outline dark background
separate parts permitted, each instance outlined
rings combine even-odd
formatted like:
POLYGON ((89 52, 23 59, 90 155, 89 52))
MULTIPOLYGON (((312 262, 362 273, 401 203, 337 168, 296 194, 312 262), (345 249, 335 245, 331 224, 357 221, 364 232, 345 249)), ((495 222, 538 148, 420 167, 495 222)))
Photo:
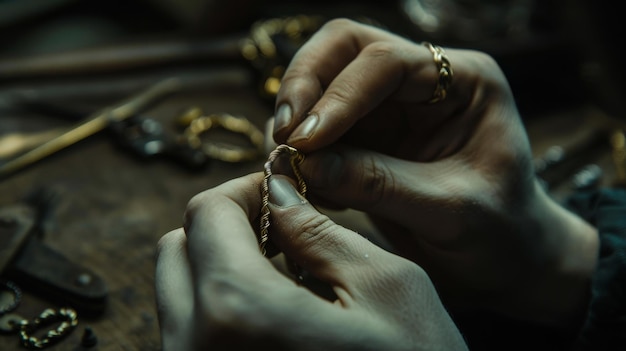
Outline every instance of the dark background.
MULTIPOLYGON (((530 113, 591 99, 614 115, 622 115, 624 86, 623 50, 618 39, 624 28, 620 12, 615 10, 607 0, 536 1, 532 0, 488 1, 464 0, 430 1, 258 1, 242 0, 220 1, 194 0, 113 0, 107 1, 51 0, 47 1, 29 0, 13 1, 0 1, 0 57, 7 58, 69 50, 168 38, 186 40, 193 38, 214 38, 247 32, 254 21, 268 18, 301 14, 335 17, 368 18, 389 29, 405 35, 417 41, 430 40, 440 45, 473 48, 488 52, 496 58, 509 78, 518 98, 521 109, 530 113), (424 13, 436 19, 437 25, 427 20, 412 20, 404 9, 411 3, 414 9, 416 3, 421 5, 424 13)), ((0 65, 0 85, 11 74, 0 65)))
MULTIPOLYGON (((15 133, 35 134, 59 128, 67 128, 102 107, 109 106, 166 77, 177 76, 184 81, 184 91, 144 112, 175 134, 174 117, 189 106, 198 106, 207 112, 224 112, 245 117, 261 130, 273 112, 273 98, 260 88, 268 75, 267 67, 253 64, 241 57, 240 41, 250 35, 251 26, 258 21, 299 15, 318 16, 324 19, 346 17, 378 25, 418 41, 427 40, 439 45, 482 50, 495 57, 510 81, 531 140, 534 155, 540 159, 553 145, 567 149, 568 167, 545 177, 551 181, 550 193, 558 198, 573 190, 571 176, 590 162, 601 166, 604 176, 599 184, 609 186, 616 184, 614 163, 606 138, 593 138, 597 131, 624 126, 624 75, 622 45, 623 19, 607 0, 546 1, 535 0, 485 1, 333 1, 83 0, 0 0, 0 140, 15 133)), ((85 326, 91 326, 99 339, 93 350, 160 350, 160 345, 154 297, 154 256, 157 240, 166 232, 180 226, 185 205, 194 194, 238 176, 262 170, 263 158, 235 164, 214 160, 202 169, 190 170, 170 160, 139 158, 120 145, 119 136, 107 130, 0 180, 0 206, 29 203, 28 199, 38 193, 54 194, 55 202, 46 205, 41 227, 43 234, 39 241, 101 277, 109 288, 106 308, 94 316, 79 311, 79 328, 51 350, 83 350, 81 339, 85 326)), ((45 290, 24 286, 24 298, 16 312, 26 318, 33 318, 45 308, 68 305, 62 297, 52 298, 45 290)), ((337 221, 375 239, 378 233, 360 212, 329 212, 337 221)), ((20 350, 17 335, 0 335, 0 350, 20 350)), ((285 64, 299 43, 281 42, 279 63, 285 64)), ((524 334, 528 343, 538 341, 524 334)))

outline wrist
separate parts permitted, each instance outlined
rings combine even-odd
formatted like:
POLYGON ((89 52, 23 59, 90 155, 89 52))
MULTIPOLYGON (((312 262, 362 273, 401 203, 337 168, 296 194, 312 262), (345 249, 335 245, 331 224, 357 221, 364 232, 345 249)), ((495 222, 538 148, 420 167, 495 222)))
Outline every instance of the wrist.
POLYGON ((574 328, 579 327, 584 318, 590 296, 590 283, 597 261, 599 246, 597 230, 582 219, 555 202, 537 184, 535 200, 532 205, 530 222, 534 224, 524 227, 539 233, 532 233, 538 240, 531 249, 533 256, 527 276, 520 281, 524 282, 517 291, 513 293, 514 300, 509 306, 515 306, 512 312, 514 316, 534 323, 561 328, 574 328))

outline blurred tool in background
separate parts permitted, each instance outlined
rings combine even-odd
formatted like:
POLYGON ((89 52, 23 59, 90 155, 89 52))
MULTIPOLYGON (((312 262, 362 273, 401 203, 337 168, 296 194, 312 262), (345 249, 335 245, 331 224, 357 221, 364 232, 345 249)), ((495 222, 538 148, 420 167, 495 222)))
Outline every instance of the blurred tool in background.
POLYGON ((54 76, 51 72, 64 76, 72 65, 76 73, 91 74, 100 72, 143 71, 171 64, 178 65, 177 69, 228 63, 242 58, 237 54, 238 40, 248 34, 253 23, 264 20, 300 15, 319 16, 324 19, 336 17, 368 18, 417 41, 428 40, 439 44, 483 50, 495 57, 501 65, 515 92, 520 108, 527 115, 590 99, 613 115, 619 116, 624 109, 624 81, 623 54, 616 36, 623 30, 620 11, 613 11, 608 1, 573 0, 564 5, 555 0, 511 0, 503 1, 455 0, 329 1, 325 0, 292 2, 287 1, 213 0, 119 0, 101 1, 51 0, 41 3, 35 0, 12 1, 0 0, 0 30, 11 34, 0 37, 0 80, 19 80, 29 75, 39 79, 54 76), (36 57, 46 53, 65 54, 57 57, 36 57))

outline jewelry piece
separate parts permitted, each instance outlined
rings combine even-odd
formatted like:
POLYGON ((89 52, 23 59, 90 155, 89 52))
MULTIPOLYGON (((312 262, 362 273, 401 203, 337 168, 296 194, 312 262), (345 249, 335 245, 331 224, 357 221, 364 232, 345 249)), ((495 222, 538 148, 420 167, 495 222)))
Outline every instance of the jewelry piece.
POLYGON ((268 184, 269 178, 272 174, 272 168, 273 162, 285 153, 289 155, 290 159, 290 164, 298 183, 298 191, 302 196, 306 196, 307 188, 306 184, 299 169, 299 165, 304 161, 304 155, 294 148, 283 144, 276 147, 269 155, 268 159, 264 165, 264 177, 261 190, 262 196, 262 201, 260 227, 259 247, 263 255, 266 255, 266 244, 269 238, 270 214, 269 205, 269 188, 268 184))
POLYGON ((17 332, 20 328, 20 324, 24 319, 23 317, 17 314, 12 313, 8 313, 0 316, 0 333, 5 334, 12 334, 17 332))
POLYGON ((252 26, 248 37, 241 41, 240 47, 242 55, 260 75, 259 90, 261 97, 270 99, 273 101, 280 87, 282 77, 291 58, 285 51, 279 49, 286 45, 296 48, 301 47, 323 24, 326 20, 319 16, 298 15, 293 17, 273 18, 256 22, 252 26))
POLYGON ((21 301, 22 293, 21 289, 17 285, 10 281, 0 281, 0 291, 4 290, 8 291, 13 294, 13 301, 5 306, 0 306, 0 316, 10 312, 16 309, 20 302, 21 301))
POLYGON ((438 77, 437 85, 431 98, 427 103, 435 103, 444 100, 447 95, 447 91, 452 82, 453 76, 453 72, 449 60, 444 51, 441 47, 432 44, 428 42, 422 42, 422 45, 426 46, 430 50, 433 55, 433 59, 437 67, 439 76, 438 77))
POLYGON ((193 148, 200 149, 207 157, 227 162, 242 162, 256 159, 263 154, 263 146, 264 136, 262 132, 246 118, 236 117, 226 113, 216 114, 204 115, 201 109, 194 107, 184 112, 178 119, 179 124, 185 126, 183 137, 188 145, 193 148), (250 147, 245 147, 232 144, 218 143, 200 139, 203 134, 217 128, 221 128, 230 132, 241 135, 247 138, 251 145, 250 147))
POLYGON ((51 345, 68 335, 78 324, 77 314, 73 309, 67 308, 62 308, 58 311, 51 309, 45 309, 32 323, 27 320, 20 321, 20 338, 23 346, 27 348, 36 349, 42 349, 51 345), (51 324, 61 322, 56 329, 52 329, 47 332, 44 337, 40 338, 30 335, 42 326, 51 324))
POLYGON ((76 311, 70 308, 62 308, 58 311, 51 309, 46 309, 36 318, 32 322, 17 314, 9 313, 16 308, 20 301, 22 293, 20 287, 9 281, 0 281, 3 288, 12 292, 14 296, 13 302, 0 310, 0 332, 7 334, 19 333, 21 344, 25 347, 31 349, 42 349, 52 345, 71 333, 78 323, 77 315, 76 311), (31 335, 41 327, 52 324, 58 324, 57 328, 47 331, 43 337, 38 337, 31 335))

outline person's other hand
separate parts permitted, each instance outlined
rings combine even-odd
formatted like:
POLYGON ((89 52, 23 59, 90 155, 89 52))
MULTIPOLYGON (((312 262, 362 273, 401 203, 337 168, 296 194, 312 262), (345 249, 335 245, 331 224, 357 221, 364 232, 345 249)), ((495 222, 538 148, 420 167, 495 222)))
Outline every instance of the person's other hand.
POLYGON ((445 302, 456 307, 478 306, 517 317, 552 324, 567 324, 585 308, 589 277, 594 267, 598 243, 594 229, 559 206, 546 195, 535 180, 529 144, 510 89, 504 75, 491 57, 477 51, 445 49, 454 73, 453 81, 443 102, 429 103, 438 81, 438 69, 428 48, 380 29, 347 20, 335 20, 328 23, 299 50, 286 71, 277 98, 273 134, 275 142, 288 144, 308 154, 302 169, 312 197, 318 203, 361 210, 370 214, 399 253, 415 261, 428 272, 445 302))
POLYGON ((428 276, 414 263, 383 250, 359 235, 334 223, 327 217, 321 214, 300 196, 286 177, 273 175, 270 179, 271 238, 278 247, 307 272, 332 288, 334 299, 324 299, 277 270, 260 252, 255 233, 261 202, 259 189, 263 174, 253 174, 226 183, 196 196, 188 204, 184 228, 167 233, 159 242, 156 272, 156 287, 160 326, 164 350, 250 350, 255 349, 296 350, 466 350, 464 341, 442 305, 428 276))

